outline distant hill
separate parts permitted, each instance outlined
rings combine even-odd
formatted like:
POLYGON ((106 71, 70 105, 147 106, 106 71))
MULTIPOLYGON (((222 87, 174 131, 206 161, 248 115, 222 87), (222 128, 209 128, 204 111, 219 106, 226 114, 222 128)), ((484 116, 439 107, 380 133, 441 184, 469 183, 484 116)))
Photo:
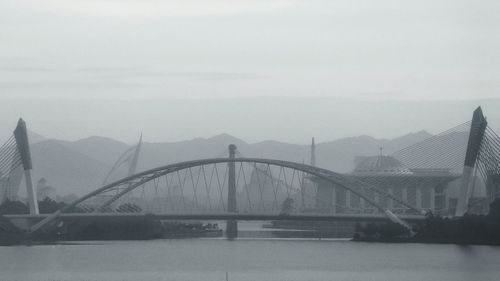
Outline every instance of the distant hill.
POLYGON ((99 186, 106 172, 110 166, 100 161, 83 154, 73 149, 69 148, 59 141, 53 140, 47 140, 31 145, 31 150, 33 162, 33 178, 35 186, 40 178, 45 178, 49 184, 56 188, 58 194, 64 195, 69 193, 82 194, 87 192, 99 186))
POLYGON ((63 144, 70 149, 78 152, 91 158, 93 158, 109 165, 112 165, 123 152, 128 149, 129 145, 125 143, 112 139, 103 137, 95 136, 90 137, 75 141, 58 141, 63 144))
MULTIPOLYGON (((33 175, 35 183, 42 177, 46 178, 50 184, 56 188, 58 193, 62 195, 72 193, 81 195, 90 191, 101 184, 106 174, 120 155, 130 147, 126 143, 103 137, 90 137, 76 141, 44 140, 31 145, 34 162, 34 168, 33 175)), ((251 144, 227 134, 222 134, 209 138, 198 138, 186 141, 158 143, 143 142, 141 154, 139 161, 138 171, 176 162, 203 158, 226 157, 228 144, 235 144, 242 156, 269 158, 309 163, 310 159, 310 145, 301 145, 272 141, 265 141, 251 144)), ((354 157, 375 155, 379 154, 379 148, 383 147, 383 154, 389 154, 427 138, 431 135, 423 131, 388 140, 384 139, 378 139, 368 136, 350 137, 333 141, 317 143, 317 162, 318 166, 340 172, 351 172, 354 166, 354 157)))
POLYGON ((37 133, 30 130, 28 130, 28 139, 31 144, 34 144, 42 141, 47 140, 47 138, 37 133))
MULTIPOLYGON (((138 167, 143 170, 170 163, 195 159, 227 156, 227 146, 232 143, 236 145, 242 156, 249 157, 270 158, 309 163, 310 159, 310 145, 301 145, 272 141, 267 141, 251 144, 226 134, 222 134, 206 139, 199 138, 194 140, 169 143, 144 143, 138 167)), ((349 172, 353 170, 354 156, 365 155, 378 155, 380 146, 384 148, 384 154, 390 154, 398 150, 432 136, 426 132, 422 131, 390 140, 381 139, 365 136, 345 138, 330 142, 318 143, 316 151, 317 157, 317 165, 329 169, 339 172, 349 172)))
POLYGON ((385 139, 378 139, 368 136, 364 136, 345 138, 334 141, 324 143, 317 145, 317 164, 322 167, 343 173, 352 171, 354 168, 354 158, 357 156, 369 156, 378 155, 381 147, 383 149, 382 154, 389 155, 399 150, 421 141, 430 137, 431 135, 424 131, 419 131, 421 132, 408 134, 391 140, 385 139))

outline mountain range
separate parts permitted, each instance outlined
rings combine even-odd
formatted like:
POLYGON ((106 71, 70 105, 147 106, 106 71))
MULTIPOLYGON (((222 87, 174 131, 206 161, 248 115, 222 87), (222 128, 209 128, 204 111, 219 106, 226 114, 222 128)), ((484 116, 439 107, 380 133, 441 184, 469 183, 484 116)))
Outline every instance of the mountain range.
MULTIPOLYGON (((131 146, 113 139, 95 136, 75 141, 49 139, 30 131, 31 149, 34 167, 33 172, 33 179, 35 183, 44 177, 56 190, 59 195, 72 194, 82 195, 102 185, 103 180, 117 159, 131 146)), ((272 141, 266 141, 255 143, 249 143, 228 134, 222 134, 207 138, 198 138, 187 141, 155 143, 143 142, 137 170, 140 171, 171 163, 204 158, 227 157, 227 145, 232 144, 237 145, 239 154, 244 157, 250 157, 269 158, 308 163, 310 162, 310 145, 303 145, 272 141)), ((383 154, 390 154, 432 136, 424 130, 392 139, 378 139, 368 136, 349 137, 327 142, 320 142, 316 144, 316 159, 318 166, 338 172, 349 172, 354 169, 354 157, 378 155, 383 147, 383 154)))

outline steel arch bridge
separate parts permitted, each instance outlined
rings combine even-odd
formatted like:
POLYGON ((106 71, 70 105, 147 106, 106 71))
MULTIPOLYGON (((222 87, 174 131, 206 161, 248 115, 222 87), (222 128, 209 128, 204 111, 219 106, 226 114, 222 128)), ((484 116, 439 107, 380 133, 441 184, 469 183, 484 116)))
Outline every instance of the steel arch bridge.
MULTIPOLYGON (((81 212, 104 213, 117 212, 110 207, 141 187, 143 191, 147 183, 153 183, 150 189, 158 189, 158 183, 160 178, 165 176, 165 182, 168 175, 178 176, 178 184, 183 183, 178 171, 185 170, 184 183, 188 177, 193 185, 194 197, 197 201, 195 186, 196 178, 200 179, 202 174, 206 181, 205 167, 213 165, 212 176, 217 169, 217 164, 222 164, 227 167, 227 205, 222 201, 222 212, 215 214, 204 208, 196 210, 215 219, 219 213, 221 220, 229 215, 233 218, 237 218, 238 213, 244 216, 259 215, 279 215, 275 207, 274 214, 262 209, 242 212, 237 211, 236 200, 236 164, 240 163, 240 173, 244 163, 250 165, 255 171, 259 171, 258 165, 266 166, 265 170, 274 185, 280 184, 281 173, 283 175, 285 188, 288 193, 286 198, 290 198, 294 194, 304 195, 303 190, 293 188, 294 174, 297 179, 296 184, 303 185, 305 179, 310 178, 319 179, 330 183, 332 187, 340 188, 349 192, 395 222, 407 225, 388 209, 377 202, 375 196, 389 198, 401 205, 411 214, 423 215, 422 211, 398 198, 368 183, 362 181, 353 176, 338 173, 306 164, 280 160, 257 158, 235 158, 234 154, 228 158, 213 158, 181 162, 159 167, 135 174, 105 185, 83 196, 56 212, 44 218, 29 229, 29 233, 34 233, 44 228, 60 218, 71 213, 75 213, 75 208, 79 208, 81 212), (270 167, 281 170, 277 180, 273 179, 270 167), (288 169, 292 184, 288 184, 284 169, 288 169), (197 177, 193 176, 192 170, 197 168, 199 173, 197 177), (88 202, 93 202, 91 209, 86 208, 88 202), (298 175, 302 172, 302 180, 298 175)), ((183 191, 184 187, 180 187, 181 196, 175 200, 184 200, 183 191)), ((220 189, 220 200, 225 199, 220 189)), ((316 214, 305 213, 309 218, 316 214)), ((217 173, 217 179, 220 185, 220 179, 217 173)), ((137 210, 128 210, 132 213, 137 210)), ((191 211, 191 215, 197 215, 191 211)), ((223 180, 226 181, 225 175, 223 180)))

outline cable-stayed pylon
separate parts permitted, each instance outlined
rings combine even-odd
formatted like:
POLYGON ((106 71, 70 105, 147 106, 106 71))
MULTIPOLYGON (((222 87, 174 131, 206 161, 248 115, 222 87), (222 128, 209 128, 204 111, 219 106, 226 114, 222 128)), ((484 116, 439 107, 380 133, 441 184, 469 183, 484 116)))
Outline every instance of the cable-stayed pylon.
POLYGON ((12 136, 0 147, 0 191, 4 194, 1 194, 0 201, 16 199, 18 189, 22 176, 22 168, 24 171, 24 177, 27 190, 29 210, 31 214, 39 214, 38 204, 32 181, 31 171, 33 166, 32 163, 31 155, 26 124, 23 119, 19 119, 17 126, 14 131, 12 136))

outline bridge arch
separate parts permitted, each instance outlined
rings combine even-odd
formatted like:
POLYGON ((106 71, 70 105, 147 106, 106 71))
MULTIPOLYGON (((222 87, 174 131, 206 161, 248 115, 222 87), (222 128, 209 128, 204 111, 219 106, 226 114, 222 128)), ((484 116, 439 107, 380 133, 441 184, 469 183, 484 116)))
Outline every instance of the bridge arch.
MULTIPOLYGON (((216 158, 194 161, 183 162, 158 168, 163 172, 148 174, 152 175, 136 182, 131 183, 100 207, 106 207, 108 206, 121 197, 146 183, 168 174, 174 173, 178 171, 204 165, 235 162, 236 163, 244 163, 265 164, 292 169, 303 172, 322 179, 350 191, 366 201, 379 210, 384 211, 384 208, 382 207, 369 197, 342 181, 346 176, 327 170, 303 164, 286 161, 268 159, 252 158, 234 158, 234 160, 227 158, 216 158)), ((115 187, 118 185, 124 185, 121 180, 114 185, 109 188, 115 187)))
POLYGON ((375 208, 387 214, 388 210, 384 208, 363 192, 362 186, 371 190, 381 195, 392 199, 415 211, 419 212, 421 211, 403 201, 402 200, 358 180, 354 177, 337 173, 329 170, 316 167, 305 164, 288 161, 262 158, 211 158, 205 159, 188 161, 171 164, 147 170, 121 179, 103 186, 81 197, 33 226, 29 232, 34 232, 53 221, 61 214, 69 211, 79 204, 92 197, 113 189, 120 187, 122 190, 100 207, 106 207, 122 196, 132 191, 142 185, 165 175, 194 167, 213 164, 226 163, 246 163, 265 164, 297 170, 319 178, 351 192, 375 208))

